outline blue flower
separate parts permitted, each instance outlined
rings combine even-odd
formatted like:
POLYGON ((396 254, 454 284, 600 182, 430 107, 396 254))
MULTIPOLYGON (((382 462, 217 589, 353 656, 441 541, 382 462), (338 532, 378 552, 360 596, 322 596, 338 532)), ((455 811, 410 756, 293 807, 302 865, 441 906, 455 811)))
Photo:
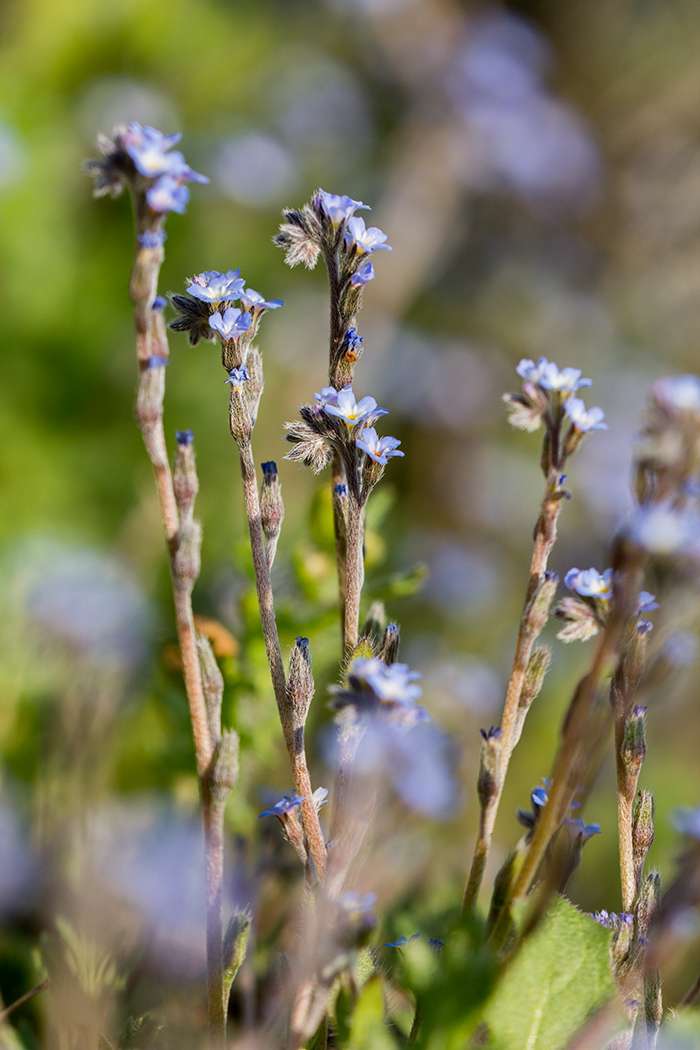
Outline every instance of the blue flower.
POLYGON ((390 246, 384 243, 388 237, 377 227, 366 228, 364 220, 360 217, 352 217, 347 221, 346 243, 347 247, 356 247, 361 253, 369 253, 380 249, 393 250, 390 246))
POLYGON ((177 133, 167 136, 149 126, 143 127, 136 123, 132 123, 122 139, 126 151, 131 158, 138 172, 145 177, 154 178, 167 174, 179 180, 194 181, 207 184, 210 180, 205 176, 193 171, 185 161, 184 156, 178 151, 171 152, 171 147, 180 140, 181 135, 177 133))
POLYGON ((350 285, 354 287, 362 287, 375 278, 376 275, 371 261, 368 258, 351 277, 350 285))
POLYGON ((194 435, 193 430, 189 429, 184 431, 176 431, 176 440, 179 445, 187 446, 192 444, 194 440, 194 435))
POLYGON ((254 309, 260 312, 277 309, 284 305, 283 300, 273 300, 267 301, 257 292, 250 288, 242 292, 239 297, 243 308, 247 311, 254 309))
POLYGON ((146 199, 149 206, 152 210, 159 213, 174 212, 181 214, 185 212, 189 197, 189 189, 175 177, 166 174, 161 176, 146 192, 146 199))
POLYGON ((305 801, 305 797, 298 796, 295 792, 295 795, 285 796, 271 807, 260 814, 260 818, 267 816, 273 815, 281 819, 289 812, 296 807, 300 805, 305 801))
POLYGON ((209 318, 209 326, 220 333, 226 340, 235 339, 249 330, 252 322, 251 314, 247 312, 243 313, 241 309, 234 307, 228 307, 223 315, 218 310, 209 318))
POLYGON ((354 677, 368 684, 380 700, 390 703, 412 704, 422 696, 422 689, 415 682, 422 677, 420 673, 410 671, 408 665, 399 663, 387 665, 379 659, 358 657, 354 660, 349 669, 349 673, 354 677))
POLYGON ((204 302, 216 305, 222 302, 238 299, 245 285, 245 280, 240 277, 240 269, 220 273, 216 271, 206 271, 195 276, 187 287, 187 292, 192 296, 204 302))
POLYGON ((608 599, 612 596, 613 576, 613 569, 607 569, 602 575, 594 568, 583 570, 574 567, 565 574, 564 582, 567 587, 581 596, 608 599))
POLYGON ((351 428, 364 421, 374 420, 380 416, 388 414, 388 410, 377 407, 377 402, 373 397, 365 396, 358 402, 356 401, 351 384, 336 393, 336 399, 335 404, 327 400, 322 406, 325 412, 343 419, 351 428))
POLYGON ((574 836, 581 835, 584 844, 595 835, 601 833, 601 826, 596 823, 586 825, 582 818, 566 818, 564 822, 569 828, 574 836))
POLYGON ((148 249, 152 249, 157 248, 163 245, 166 239, 166 234, 164 230, 159 230, 155 231, 146 231, 138 235, 137 240, 142 246, 148 249))
POLYGON ((330 219, 336 225, 346 222, 354 213, 358 209, 371 210, 368 206, 345 195, 335 195, 319 189, 315 197, 314 202, 330 219))
POLYGON ((608 430, 607 424, 603 423, 604 413, 598 406, 587 410, 583 400, 575 397, 570 397, 565 404, 565 411, 575 428, 583 433, 585 433, 595 430, 608 430))
POLYGON ((429 943, 430 948, 434 950, 438 955, 444 948, 444 940, 440 938, 430 938, 428 943, 429 943))
POLYGON ((590 917, 606 928, 612 930, 617 930, 620 926, 631 927, 634 921, 634 916, 629 913, 622 913, 618 914, 613 912, 609 914, 605 909, 595 913, 591 913, 590 917))
POLYGON ((654 595, 647 591, 643 591, 638 594, 636 614, 647 613, 659 608, 659 604, 655 599, 654 595))
POLYGON ((342 896, 339 902, 342 909, 349 915, 368 912, 375 906, 377 899, 377 893, 360 893, 356 891, 346 891, 342 896))
POLYGON ((346 352, 350 351, 356 354, 362 349, 363 337, 358 334, 355 327, 349 327, 343 340, 343 346, 346 352))
POLYGON ((232 385, 233 388, 241 385, 245 382, 250 380, 250 377, 245 366, 242 365, 238 368, 234 367, 229 372, 229 377, 224 382, 232 385))
POLYGON ((700 414, 700 378, 691 374, 665 377, 654 383, 653 392, 655 399, 667 407, 679 412, 688 412, 700 414))
POLYGON ((157 295, 154 299, 152 305, 152 309, 156 311, 160 311, 164 310, 167 305, 167 300, 164 296, 157 295))
POLYGON ((385 943, 385 947, 401 948, 420 937, 420 931, 408 938, 404 936, 400 937, 394 942, 385 943))
POLYGON ((387 464, 388 458, 396 456, 404 457, 404 453, 398 450, 399 440, 389 436, 379 438, 375 428, 366 428, 361 431, 361 438, 357 439, 356 444, 361 449, 373 460, 383 466, 387 464))
POLYGON ((516 368, 516 373, 527 381, 538 385, 547 390, 572 393, 582 386, 591 386, 592 380, 588 379, 581 379, 581 370, 568 367, 560 371, 555 363, 542 356, 536 364, 532 359, 522 359, 516 368))

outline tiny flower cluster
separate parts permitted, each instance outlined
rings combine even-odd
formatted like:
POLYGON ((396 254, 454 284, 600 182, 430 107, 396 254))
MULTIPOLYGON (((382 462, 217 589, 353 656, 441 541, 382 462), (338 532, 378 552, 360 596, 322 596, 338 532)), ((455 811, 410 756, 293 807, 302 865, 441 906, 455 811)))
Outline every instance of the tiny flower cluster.
MULTIPOLYGON (((574 568, 568 571, 564 578, 565 585, 576 594, 579 598, 566 598, 561 601, 555 611, 555 616, 566 624, 556 636, 564 642, 583 641, 595 635, 605 626, 613 592, 614 575, 612 568, 605 570, 602 574, 592 567, 586 570, 574 568)), ((659 607, 654 595, 646 591, 642 591, 638 594, 635 610, 636 616, 653 611, 659 607)), ((653 628, 650 620, 639 618, 636 627, 639 634, 647 633, 653 628)))
POLYGON ((339 390, 329 386, 314 394, 314 404, 300 407, 301 420, 287 423, 288 440, 295 446, 286 458, 311 466, 318 473, 329 461, 334 449, 338 451, 344 462, 349 483, 356 498, 363 504, 390 458, 405 455, 399 449, 400 441, 392 436, 379 437, 373 425, 380 416, 388 414, 387 410, 378 406, 375 398, 367 396, 357 400, 350 384, 339 390), (367 457, 363 468, 358 450, 367 457))
MULTIPOLYGON (((180 133, 167 135, 149 126, 142 126, 136 122, 115 128, 111 138, 102 135, 98 136, 98 146, 104 159, 87 161, 83 168, 95 179, 94 192, 96 196, 108 195, 119 196, 127 184, 136 194, 143 193, 147 204, 152 212, 162 216, 169 212, 184 213, 189 197, 188 182, 208 183, 209 179, 191 168, 186 162, 182 153, 171 148, 180 140, 180 133)), ((158 247, 164 238, 162 231, 143 231, 139 237, 144 247, 158 247)))
POLYGON ((561 469, 569 456, 576 452, 587 434, 597 430, 606 430, 603 411, 597 407, 587 409, 582 399, 574 396, 580 388, 591 385, 592 380, 583 378, 579 369, 568 367, 561 369, 545 357, 540 357, 536 363, 530 359, 522 359, 515 370, 523 381, 522 393, 504 395, 510 422, 515 428, 534 432, 544 421, 549 437, 543 468, 546 474, 550 467, 561 469))
POLYGON ((607 910, 602 910, 595 913, 590 913, 590 917, 598 923, 608 929, 613 931, 617 930, 621 927, 631 927, 634 922, 634 917, 632 914, 623 912, 618 915, 614 912, 608 913, 607 910))
POLYGON ((331 706, 338 711, 351 707, 357 716, 380 716, 402 726, 411 726, 430 719, 427 710, 416 702, 422 695, 422 688, 415 683, 422 675, 411 671, 407 665, 400 663, 386 664, 377 657, 368 658, 358 657, 352 663, 347 674, 347 686, 339 686, 331 689, 334 697, 331 706))
POLYGON ((171 301, 178 314, 169 326, 172 330, 187 332, 190 345, 196 345, 200 339, 214 340, 218 334, 222 344, 230 343, 245 335, 251 340, 256 333, 260 318, 267 310, 274 310, 284 305, 282 300, 267 300, 255 290, 245 288, 245 280, 240 277, 240 269, 223 272, 215 271, 205 271, 193 277, 186 287, 187 295, 171 295, 171 301), (240 300, 240 308, 232 305, 240 300))

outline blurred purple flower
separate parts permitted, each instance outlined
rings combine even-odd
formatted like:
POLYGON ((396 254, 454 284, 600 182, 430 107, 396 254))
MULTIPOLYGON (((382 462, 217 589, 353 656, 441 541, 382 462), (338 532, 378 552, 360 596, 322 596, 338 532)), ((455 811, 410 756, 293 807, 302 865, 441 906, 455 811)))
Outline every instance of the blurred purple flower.
POLYGON ((150 178, 167 175, 176 179, 208 183, 209 179, 205 176, 193 171, 185 161, 183 154, 178 151, 171 151, 171 147, 182 138, 179 132, 167 136, 150 126, 143 127, 137 123, 132 123, 124 134, 122 140, 125 148, 139 173, 150 178))
POLYGON ((268 816, 275 816, 281 819, 289 812, 296 807, 300 805, 305 801, 305 797, 298 796, 295 792, 295 795, 285 796, 271 807, 259 814, 260 818, 268 816))
POLYGON ((608 599, 612 596, 613 570, 608 568, 602 575, 594 568, 583 570, 573 568, 565 574, 564 582, 567 587, 581 596, 608 599))
POLYGON ((399 440, 389 436, 379 438, 375 428, 366 428, 361 431, 361 437, 356 440, 357 447, 361 449, 372 459, 380 465, 386 465, 389 457, 403 457, 404 453, 398 450, 399 440))
POLYGON ((418 672, 411 672, 407 664, 395 663, 388 666, 378 658, 369 658, 357 657, 349 667, 348 673, 360 681, 367 683, 381 700, 392 703, 413 703, 422 696, 422 689, 415 682, 423 676, 418 672))
POLYGON ((565 411, 575 428, 583 433, 585 433, 595 430, 608 430, 607 424, 603 423, 604 415, 604 411, 597 406, 587 410, 583 400, 575 397, 570 397, 565 404, 565 411))
POLYGON ((357 209, 371 210, 370 207, 345 195, 335 195, 319 189, 314 200, 336 226, 345 222, 352 216, 357 209))
POLYGON ((687 374, 676 376, 664 377, 656 382, 653 387, 653 395, 656 400, 671 409, 682 412, 691 412, 700 415, 700 378, 692 374, 687 374))
POLYGON ((228 383, 233 387, 239 386, 251 379, 244 365, 237 368, 233 367, 229 372, 228 378, 223 383, 228 383))
POLYGON ((146 197, 149 207, 154 211, 160 213, 173 212, 184 214, 190 196, 188 188, 177 179, 170 175, 163 175, 147 190, 146 197))
POLYGON ((389 942, 384 944, 385 947, 400 948, 399 949, 404 947, 408 944, 420 937, 420 932, 416 932, 408 938, 404 936, 400 937, 394 942, 389 942))
POLYGON ((593 383, 591 379, 581 379, 581 370, 569 367, 560 370, 556 364, 542 355, 536 364, 532 359, 522 359, 516 368, 516 373, 525 380, 540 386, 547 390, 571 393, 584 386, 589 386, 593 383))

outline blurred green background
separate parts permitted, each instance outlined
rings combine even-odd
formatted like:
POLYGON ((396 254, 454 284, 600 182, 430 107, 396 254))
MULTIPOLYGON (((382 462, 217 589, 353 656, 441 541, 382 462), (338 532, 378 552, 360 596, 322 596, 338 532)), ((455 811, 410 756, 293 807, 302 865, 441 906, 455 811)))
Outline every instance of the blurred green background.
MULTIPOLYGON (((631 448, 648 384, 660 374, 697 371, 700 310, 700 7, 692 0, 613 0, 458 3, 454 0, 139 0, 5 0, 0 13, 0 292, 2 299, 0 591, 0 741, 2 788, 0 907, 8 922, 0 950, 0 991, 7 1002, 26 989, 38 936, 55 912, 76 913, 69 889, 78 848, 127 862, 190 851, 197 790, 184 696, 177 669, 167 570, 150 471, 133 418, 135 366, 127 285, 133 249, 129 200, 94 200, 80 161, 95 154, 95 135, 129 119, 183 133, 182 148, 190 165, 212 177, 209 187, 194 186, 187 215, 170 217, 160 292, 177 291, 199 270, 240 268, 250 287, 286 302, 260 329, 267 385, 254 442, 258 461, 284 458, 283 423, 326 382, 327 294, 323 272, 289 271, 271 242, 282 206, 300 206, 318 186, 366 201, 395 251, 379 254, 359 325, 366 344, 354 387, 391 410, 384 432, 402 438, 406 459, 392 461, 370 512, 367 589, 403 627, 402 658, 424 674, 424 703, 455 743, 455 805, 443 822, 404 813, 410 864, 397 886, 382 882, 385 904, 424 917, 456 902, 471 853, 478 729, 498 720, 521 605, 539 496, 538 437, 509 432, 499 395, 515 386, 518 359, 545 355, 595 380, 586 402, 604 407, 611 429, 592 438, 574 462, 552 568, 604 567, 608 537, 629 506, 631 448), (429 568, 426 586, 416 594, 419 564, 429 568)), ((205 539, 195 609, 225 627, 226 716, 242 735, 242 778, 229 810, 232 898, 252 899, 263 858, 293 865, 275 831, 257 824, 257 812, 290 787, 252 601, 236 455, 227 431, 225 386, 213 343, 191 349, 174 334, 166 404, 166 431, 195 430, 205 539)), ((316 725, 323 740, 325 687, 336 678, 338 654, 325 482, 282 462, 286 518, 274 575, 284 644, 309 634, 319 686, 316 725)), ((649 753, 640 782, 657 793, 655 862, 669 876, 678 844, 671 817, 676 806, 696 804, 700 790, 693 599, 687 595, 680 613, 657 613, 656 646, 679 664, 675 680, 649 693, 649 753)), ((518 834, 513 812, 550 768, 561 715, 588 648, 555 643, 554 665, 516 753, 497 829, 497 862, 518 834)), ((594 789, 585 815, 604 824, 570 890, 582 909, 618 908, 613 769, 607 766, 594 789)), ((202 950, 198 893, 173 889, 174 926, 202 950)), ((280 908, 279 887, 259 904, 271 929, 280 908)), ((319 743, 314 783, 328 783, 329 772, 319 743)), ((141 879, 163 896, 156 860, 141 879)), ((30 1034, 38 1006, 23 1021, 30 1034)))

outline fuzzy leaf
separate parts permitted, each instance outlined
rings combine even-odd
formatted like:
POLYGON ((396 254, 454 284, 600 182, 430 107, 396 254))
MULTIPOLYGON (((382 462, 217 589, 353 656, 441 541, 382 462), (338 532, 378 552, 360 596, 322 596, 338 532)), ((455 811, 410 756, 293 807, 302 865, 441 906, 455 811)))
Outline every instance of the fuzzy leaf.
POLYGON ((340 1044, 343 1050, 395 1050, 396 1046, 386 1026, 384 1015, 384 997, 380 979, 374 976, 366 983, 356 1003, 350 1023, 350 1032, 348 1040, 340 1044))
POLYGON ((579 912, 565 898, 557 898, 541 926, 525 944, 511 967, 507 971, 485 1011, 484 1018, 490 1032, 489 1050, 563 1050, 593 1011, 616 994, 609 961, 609 932, 579 912))

